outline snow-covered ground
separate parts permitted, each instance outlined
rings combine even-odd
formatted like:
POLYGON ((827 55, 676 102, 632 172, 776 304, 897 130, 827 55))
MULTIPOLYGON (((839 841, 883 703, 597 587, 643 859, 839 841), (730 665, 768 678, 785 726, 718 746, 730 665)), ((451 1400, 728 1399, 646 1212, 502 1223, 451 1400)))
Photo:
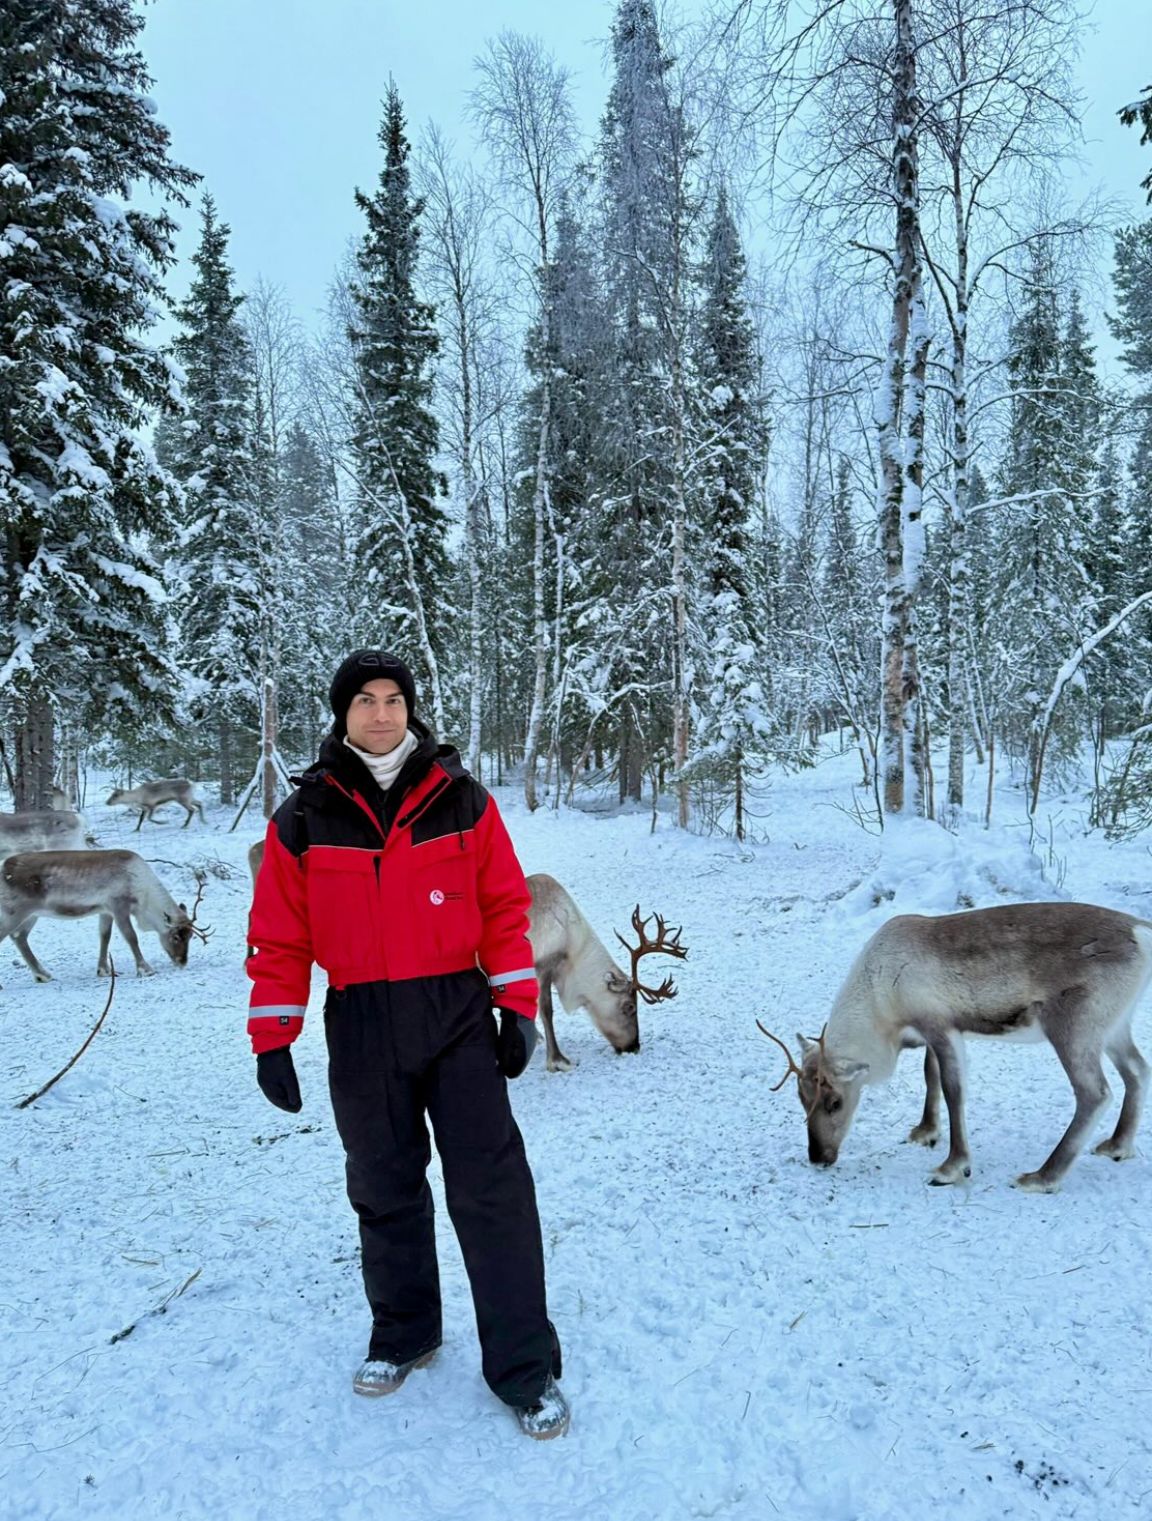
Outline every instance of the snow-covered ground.
MULTIPOLYGON (((75 1068, 31 1109, 14 1108, 69 1058, 101 1010, 107 987, 94 979, 96 925, 39 924, 33 943, 58 980, 38 987, 9 944, 0 953, 0 1124, 3 1128, 0 1271, 0 1516, 323 1521, 382 1516, 403 1521, 729 1517, 837 1521, 1012 1517, 1103 1518, 1152 1515, 1152 1323, 1147 1273, 1152 1131, 1129 1164, 1082 1157, 1057 1196, 1021 1195, 1010 1179, 1042 1161, 1070 1115, 1070 1090, 1050 1049, 972 1043, 969 1113, 975 1172, 965 1188, 926 1187, 932 1155, 900 1141, 920 1112, 920 1062, 909 1054, 889 1086, 869 1091, 835 1170, 811 1168, 795 1091, 768 1092, 783 1068, 754 1019, 787 1036, 818 1031, 850 958, 887 913, 1001 896, 1074 896, 1152 914, 1152 875, 1145 841, 1113 846, 1078 831, 1082 810, 1072 797, 1049 805, 1054 830, 1029 859, 1020 794, 1005 790, 996 806, 1002 833, 960 843, 923 833, 877 869, 878 842, 845 816, 856 761, 845 755, 774 786, 768 843, 749 848, 684 835, 643 815, 527 814, 510 791, 500 797, 525 867, 563 879, 607 942, 637 902, 682 925, 690 960, 673 966, 681 996, 643 1013, 643 1050, 616 1058, 584 1015, 557 1015, 558 1039, 577 1069, 549 1077, 540 1056, 511 1092, 538 1183, 553 1317, 562 1336, 573 1429, 563 1442, 531 1444, 483 1384, 466 1281, 446 1214, 439 1217, 447 1342, 437 1361, 387 1401, 358 1400, 349 1386, 368 1331, 339 1145, 327 1103, 321 1019, 314 1013, 295 1049, 306 1107, 289 1117, 262 1099, 244 1032, 245 852, 257 826, 229 835, 224 810, 183 831, 173 819, 133 837, 130 816, 98 806, 88 812, 103 844, 139 846, 175 890, 188 885, 179 862, 212 865, 201 915, 216 931, 179 974, 146 936, 155 979, 119 978, 108 1021, 75 1068), (875 906, 876 893, 913 874, 912 884, 875 906)), ((1147 1009, 1136 1038, 1152 1048, 1147 1009)))

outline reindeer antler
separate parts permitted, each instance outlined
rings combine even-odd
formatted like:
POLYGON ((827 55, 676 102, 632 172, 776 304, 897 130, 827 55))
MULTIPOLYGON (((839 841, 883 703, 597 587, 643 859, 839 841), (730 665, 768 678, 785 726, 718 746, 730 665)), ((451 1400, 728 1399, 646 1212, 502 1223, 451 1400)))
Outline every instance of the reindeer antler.
POLYGON ((756 1023, 762 1034, 775 1043, 782 1049, 788 1061, 788 1068, 780 1081, 769 1090, 775 1092, 782 1088, 791 1076, 795 1075, 799 1081, 803 1071, 795 1062, 789 1047, 780 1039, 764 1027, 762 1023, 757 1018, 756 1023))
POLYGON ((656 939, 650 939, 645 928, 649 918, 641 918, 638 903, 632 912, 631 923, 639 941, 638 946, 632 946, 618 932, 614 931, 618 940, 631 956, 631 982, 638 995, 649 1005, 677 996, 677 990, 671 977, 666 977, 659 987, 651 988, 641 983, 638 976, 638 963, 645 954, 662 953, 682 960, 688 956, 688 948, 680 945, 681 925, 669 932, 665 920, 658 914, 653 915, 657 925, 656 939))
POLYGON ((191 930, 202 942, 206 942, 213 932, 212 926, 198 926, 196 922, 196 915, 202 899, 206 885, 207 875, 203 868, 193 867, 193 873, 197 886, 197 893, 189 917, 191 930))

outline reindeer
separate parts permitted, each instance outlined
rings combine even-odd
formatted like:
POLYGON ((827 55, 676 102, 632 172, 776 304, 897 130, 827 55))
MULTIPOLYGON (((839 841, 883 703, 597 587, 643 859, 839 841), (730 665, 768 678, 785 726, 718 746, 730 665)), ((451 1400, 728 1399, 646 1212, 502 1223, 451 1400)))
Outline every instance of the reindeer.
POLYGON ((637 968, 643 955, 661 953, 683 960, 689 951, 679 943, 680 928, 669 935, 664 920, 656 914, 657 936, 649 940, 637 906, 631 920, 640 944, 633 948, 617 932, 617 937, 631 956, 631 974, 625 974, 613 960, 567 891, 551 875, 537 874, 526 878, 531 896, 529 931, 540 994, 539 1011, 546 1043, 546 1068, 550 1072, 571 1070, 571 1062, 560 1051, 554 1035, 552 989, 554 985, 567 1012, 586 1007, 596 1027, 618 1053, 635 1053, 640 1048, 637 997, 650 1004, 677 996, 670 976, 656 989, 640 983, 637 968))
POLYGON ((247 853, 248 862, 254 889, 263 860, 265 849, 265 840, 261 839, 250 846, 247 853))
POLYGON ((176 903, 144 860, 125 849, 27 853, 10 856, 0 870, 0 941, 10 936, 38 982, 51 981, 51 975, 39 962, 28 945, 27 935, 40 916, 74 918, 100 914, 98 975, 109 975, 108 950, 113 921, 133 952, 138 977, 153 975, 153 969, 143 957, 132 919, 134 915, 141 928, 158 934, 165 952, 176 966, 184 968, 193 934, 206 941, 211 930, 196 925, 195 916, 203 891, 203 876, 191 915, 184 904, 176 903))
POLYGON ((52 850, 82 850, 85 844, 86 832, 84 821, 79 813, 52 809, 0 814, 0 860, 21 852, 52 850))
MULTIPOLYGON (((1131 1038, 1132 1012, 1152 977, 1152 922, 1097 906, 1075 903, 1027 903, 941 916, 900 915, 881 927, 862 949, 837 997, 824 1031, 815 1041, 801 1037, 802 1063, 798 1067, 784 1043, 760 1024, 761 1031, 784 1049, 790 1065, 778 1088, 794 1073, 807 1119, 809 1161, 833 1166, 865 1087, 890 1078, 903 1040, 924 1042, 937 1062, 950 1125, 950 1153, 928 1178, 935 1185, 951 1185, 972 1173, 964 1116, 964 1033, 1051 1042, 1076 1095, 1074 1118, 1041 1168, 1018 1176, 1015 1185, 1027 1192, 1055 1193, 1107 1103, 1110 1094, 1100 1058, 1106 1053, 1124 1081, 1124 1099, 1113 1134, 1095 1147, 1095 1153, 1119 1161, 1132 1156, 1149 1067, 1131 1038)), ((935 1140, 930 1074, 925 1119, 910 1138, 931 1146, 935 1140)))
POLYGON ((156 809, 166 803, 174 802, 185 808, 186 816, 182 828, 186 828, 196 812, 203 823, 204 817, 202 804, 195 795, 193 783, 185 778, 173 778, 141 783, 132 789, 114 789, 107 801, 108 805, 126 805, 141 809, 135 832, 139 831, 146 816, 151 823, 156 809))

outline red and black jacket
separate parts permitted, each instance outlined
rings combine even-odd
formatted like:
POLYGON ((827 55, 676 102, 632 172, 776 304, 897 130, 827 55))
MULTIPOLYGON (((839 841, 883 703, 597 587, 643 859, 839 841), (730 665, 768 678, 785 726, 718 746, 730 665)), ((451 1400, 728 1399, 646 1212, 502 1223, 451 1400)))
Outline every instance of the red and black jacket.
POLYGON ((300 778, 301 785, 270 821, 249 922, 248 974, 252 980, 248 1030, 255 1053, 292 1043, 302 1028, 313 961, 325 969, 330 987, 412 979, 481 969, 489 978, 495 1003, 534 1018, 538 995, 527 921, 529 897, 523 873, 494 800, 463 768, 456 750, 435 744, 426 734, 386 795, 354 752, 332 735, 324 742, 318 764, 300 778))

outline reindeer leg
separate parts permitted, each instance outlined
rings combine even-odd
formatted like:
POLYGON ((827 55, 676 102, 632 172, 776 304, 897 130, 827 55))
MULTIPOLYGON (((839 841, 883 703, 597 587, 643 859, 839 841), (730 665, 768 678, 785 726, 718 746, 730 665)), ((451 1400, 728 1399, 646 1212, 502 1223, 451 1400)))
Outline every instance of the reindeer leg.
POLYGON ((154 970, 143 956, 127 905, 121 902, 114 902, 110 907, 117 927, 133 954, 138 976, 154 976, 154 970))
POLYGON ((52 980, 52 976, 42 965, 35 956, 28 943, 27 935, 38 920, 34 913, 15 923, 10 922, 4 926, 0 926, 0 941, 9 934, 22 957, 33 973, 36 981, 42 983, 52 980))
POLYGON ((186 815, 182 828, 187 828, 193 816, 193 810, 185 805, 180 805, 185 807, 186 815))
POLYGON ((111 976, 111 971, 108 959, 108 954, 111 932, 113 924, 113 915, 103 912, 99 917, 99 949, 97 971, 97 976, 111 976))
POLYGON ((1092 1011, 1085 1007, 1090 1000, 1086 989, 1079 987, 1068 990, 1046 1005, 1040 1023, 1067 1073, 1076 1099, 1076 1108, 1071 1122, 1052 1153, 1037 1171, 1020 1175, 1015 1181, 1016 1186, 1027 1192, 1056 1192, 1064 1175, 1083 1147, 1091 1130, 1108 1101, 1110 1090, 1102 1068, 1099 1038, 1089 1025, 1092 1011))
POLYGON ((546 1052, 546 1068, 547 1072, 568 1071, 572 1070, 572 1064, 568 1058, 561 1053, 555 1038, 553 1020, 554 1016, 551 975, 542 971, 539 982, 539 1001, 538 1014, 544 1029, 546 1052))
POLYGON ((144 819, 146 810, 142 808, 139 815, 137 824, 134 832, 139 832, 144 819))
POLYGON ((950 1150, 943 1163, 929 1175, 930 1184, 940 1186, 949 1185, 971 1175, 970 1155, 966 1131, 964 1109, 964 1080, 966 1063, 962 1037, 954 1032, 933 1037, 933 1048, 937 1059, 942 1090, 948 1111, 950 1134, 950 1150))
POLYGON ((920 1122, 909 1132, 907 1142, 931 1148, 935 1146, 939 1138, 939 1115, 941 1092, 941 1078, 939 1061, 931 1046, 926 1046, 924 1062, 925 1100, 923 1113, 920 1122))
POLYGON ((1130 1158, 1135 1154, 1135 1137, 1139 1122, 1144 1090, 1149 1072, 1148 1064, 1133 1042, 1129 1028, 1115 1035, 1104 1048, 1124 1081, 1125 1095, 1113 1136, 1095 1146, 1094 1153, 1118 1161, 1130 1158))

